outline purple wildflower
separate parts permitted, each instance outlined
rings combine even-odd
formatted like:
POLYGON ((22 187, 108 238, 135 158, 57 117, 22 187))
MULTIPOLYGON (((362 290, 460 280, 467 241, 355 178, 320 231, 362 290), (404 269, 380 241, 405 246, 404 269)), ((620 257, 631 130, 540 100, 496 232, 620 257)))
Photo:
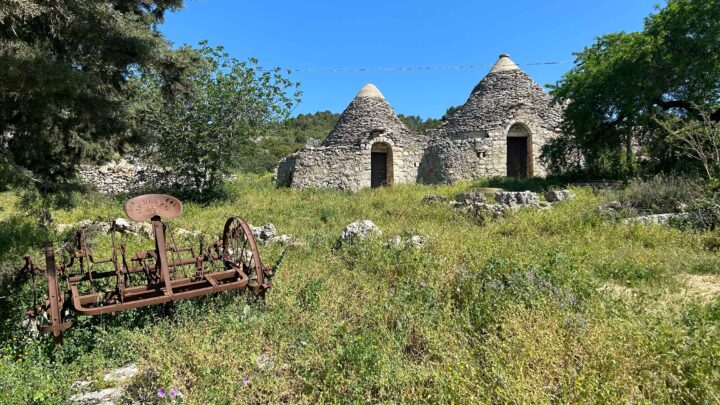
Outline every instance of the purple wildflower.
POLYGON ((244 386, 248 386, 250 383, 250 379, 248 377, 244 377, 242 381, 244 385, 244 386))
POLYGON ((164 398, 166 394, 164 388, 161 388, 157 390, 157 396, 161 398, 164 398))
POLYGON ((172 399, 173 399, 178 395, 178 391, 174 389, 172 389, 169 394, 172 399))

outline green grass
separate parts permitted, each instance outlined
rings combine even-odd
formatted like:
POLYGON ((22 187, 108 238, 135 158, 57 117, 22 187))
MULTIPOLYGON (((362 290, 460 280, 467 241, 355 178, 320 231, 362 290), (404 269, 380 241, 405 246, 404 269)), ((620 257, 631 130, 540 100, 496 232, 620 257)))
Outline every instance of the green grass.
MULTIPOLYGON (((451 402, 597 402, 703 403, 720 401, 720 300, 717 295, 697 294, 685 278, 695 274, 720 283, 720 256, 705 246, 718 235, 660 227, 629 226, 606 219, 596 209, 603 202, 588 189, 575 189, 579 199, 557 205, 551 210, 527 210, 485 223, 442 204, 421 204, 424 194, 454 195, 480 186, 504 184, 499 180, 443 186, 403 186, 355 193, 274 188, 268 176, 243 176, 230 185, 227 199, 207 206, 186 203, 184 215, 169 222, 173 226, 218 234, 227 216, 240 215, 256 226, 273 221, 279 232, 293 235, 298 243, 288 253, 264 305, 248 304, 244 294, 226 294, 179 302, 171 319, 156 307, 78 321, 67 333, 66 345, 53 353, 49 340, 25 341, 18 326, 21 309, 31 301, 30 284, 17 281, 3 302, 0 348, 0 402, 58 403, 72 393, 70 386, 76 379, 97 377, 107 368, 135 360, 144 371, 130 391, 138 398, 161 387, 175 387, 186 395, 186 403, 451 402), (383 240, 398 234, 420 234, 429 241, 423 250, 410 247, 387 248, 381 239, 338 248, 335 241, 345 224, 369 218, 383 230, 383 240), (257 367, 259 358, 270 359, 267 367, 257 367)), ((43 237, 63 238, 69 235, 46 235, 12 207, 13 195, 0 193, 0 262, 20 264, 19 255, 41 244, 43 237)), ((93 195, 79 197, 75 208, 53 213, 56 223, 122 216, 122 200, 93 195)), ((260 249, 265 263, 273 263, 283 249, 272 245, 260 249)), ((106 237, 94 238, 96 256, 107 255, 109 244, 106 237)), ((143 238, 127 238, 133 250, 149 245, 143 238)), ((515 187, 541 189, 551 185, 533 181, 515 187)))

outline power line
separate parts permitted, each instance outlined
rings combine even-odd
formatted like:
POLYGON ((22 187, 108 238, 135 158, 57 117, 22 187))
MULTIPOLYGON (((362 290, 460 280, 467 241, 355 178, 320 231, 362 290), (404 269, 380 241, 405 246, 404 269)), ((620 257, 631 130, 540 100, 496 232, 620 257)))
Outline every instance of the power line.
MULTIPOLYGON (((494 66, 494 64, 471 64, 467 65, 455 65, 437 66, 415 67, 359 67, 319 68, 306 68, 288 69, 295 73, 338 73, 361 72, 397 72, 420 71, 437 71, 464 70, 485 69, 494 66)), ((554 61, 551 62, 518 63, 517 66, 534 66, 547 65, 570 64, 574 61, 554 61)))

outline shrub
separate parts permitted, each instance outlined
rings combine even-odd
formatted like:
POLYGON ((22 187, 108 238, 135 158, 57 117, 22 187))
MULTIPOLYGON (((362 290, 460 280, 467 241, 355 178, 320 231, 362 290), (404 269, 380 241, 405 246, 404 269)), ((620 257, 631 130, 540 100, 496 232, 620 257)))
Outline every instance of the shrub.
POLYGON ((716 195, 710 198, 700 200, 695 202, 691 205, 689 210, 691 214, 689 218, 692 222, 693 228, 701 230, 713 230, 720 229, 720 196, 716 195))
POLYGON ((688 206, 704 199, 706 191, 703 180, 680 176, 663 176, 659 175, 648 179, 635 179, 630 181, 626 189, 620 193, 620 200, 623 205, 634 210, 644 214, 654 214, 684 211, 688 206))
MULTIPOLYGON (((212 48, 202 41, 199 51, 201 62, 197 70, 187 78, 190 85, 187 91, 175 95, 173 99, 165 102, 156 101, 160 106, 156 112, 148 111, 149 119, 144 124, 143 131, 151 136, 152 144, 147 153, 151 156, 157 155, 161 164, 172 169, 180 184, 192 191, 202 194, 214 194, 234 171, 249 163, 257 153, 257 141, 273 126, 288 116, 291 108, 299 101, 300 92, 295 89, 299 84, 291 82, 279 68, 268 70, 262 69, 254 58, 244 62, 234 59, 220 47, 212 48)), ((149 76, 142 84, 145 91, 143 97, 160 99, 155 77, 149 76)))

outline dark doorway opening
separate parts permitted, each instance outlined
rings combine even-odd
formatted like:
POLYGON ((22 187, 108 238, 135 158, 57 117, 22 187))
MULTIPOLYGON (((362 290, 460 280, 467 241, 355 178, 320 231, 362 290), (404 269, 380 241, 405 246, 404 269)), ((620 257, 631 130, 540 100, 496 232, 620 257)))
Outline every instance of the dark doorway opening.
POLYGON ((371 152, 371 187, 374 188, 380 187, 384 187, 388 185, 388 152, 371 152))
POLYGON ((528 159, 528 137, 507 137, 507 177, 527 177, 528 175, 527 165, 528 159))
POLYGON ((371 186, 372 188, 392 186, 394 181, 393 158, 393 152, 390 145, 384 142, 375 142, 371 148, 371 186))

